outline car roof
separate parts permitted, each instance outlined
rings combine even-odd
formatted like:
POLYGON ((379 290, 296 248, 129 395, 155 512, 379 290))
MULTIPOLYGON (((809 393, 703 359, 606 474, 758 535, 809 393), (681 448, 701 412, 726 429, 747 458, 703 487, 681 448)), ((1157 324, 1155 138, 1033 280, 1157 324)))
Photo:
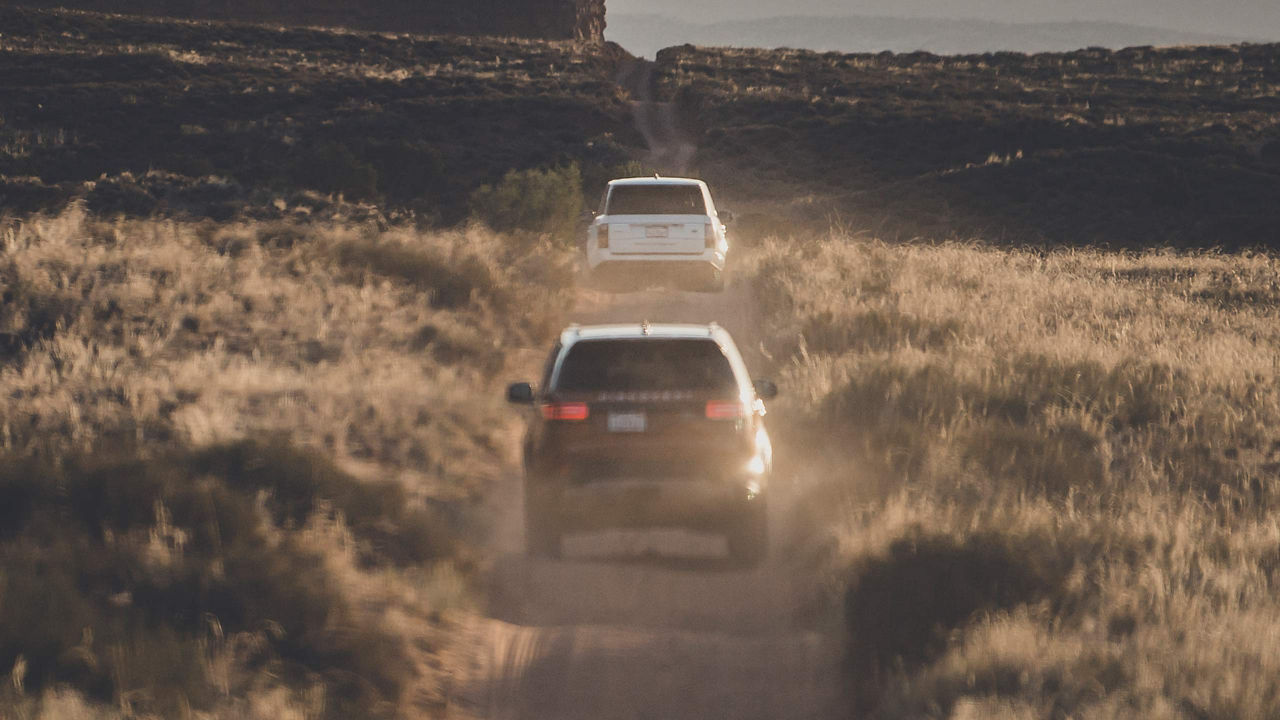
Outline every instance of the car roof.
POLYGON ((662 177, 637 177, 635 178, 627 178, 617 179, 610 181, 609 185, 613 186, 626 185, 624 186, 639 185, 688 185, 701 186, 705 185, 704 181, 688 178, 662 177))
POLYGON ((717 325, 713 324, 641 323, 623 323, 581 326, 571 326, 562 333, 561 342, 566 345, 585 340, 628 339, 712 339, 719 340, 719 334, 725 332, 717 325))

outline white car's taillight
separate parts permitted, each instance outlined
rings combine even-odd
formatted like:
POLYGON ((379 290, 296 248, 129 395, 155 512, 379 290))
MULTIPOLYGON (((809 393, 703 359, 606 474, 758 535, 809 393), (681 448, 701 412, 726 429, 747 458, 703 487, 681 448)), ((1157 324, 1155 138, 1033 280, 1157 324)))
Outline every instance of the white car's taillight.
POLYGON ((714 224, 710 223, 705 225, 705 249, 713 249, 716 245, 716 236, 714 224))
POLYGON ((609 224, 602 224, 597 227, 597 246, 601 249, 609 249, 609 224))

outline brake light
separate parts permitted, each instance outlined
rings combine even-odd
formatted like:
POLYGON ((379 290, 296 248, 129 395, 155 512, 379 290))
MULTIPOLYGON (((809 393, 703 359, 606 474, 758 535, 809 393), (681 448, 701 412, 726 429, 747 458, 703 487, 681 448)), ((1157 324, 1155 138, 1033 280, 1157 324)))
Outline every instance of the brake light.
POLYGON ((597 227, 597 235, 598 247, 602 249, 609 249, 609 224, 602 224, 597 227))
POLYGON ((706 406, 706 418, 714 420, 734 420, 746 417, 747 413, 745 405, 739 401, 713 401, 708 402, 706 406))
POLYGON ((709 223, 705 225, 705 248, 710 249, 714 248, 716 244, 716 235, 713 223, 709 223))
POLYGON ((565 403, 549 403, 541 405, 541 412, 544 419, 551 421, 585 421, 589 416, 589 409, 587 403, 575 402, 567 402, 565 403))

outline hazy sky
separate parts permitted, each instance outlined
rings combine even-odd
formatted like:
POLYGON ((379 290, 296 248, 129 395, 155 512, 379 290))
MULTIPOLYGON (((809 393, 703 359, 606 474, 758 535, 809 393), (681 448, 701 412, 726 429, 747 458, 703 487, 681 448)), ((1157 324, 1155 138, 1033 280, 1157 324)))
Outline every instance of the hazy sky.
POLYGON ((1076 21, 1106 21, 1201 32, 1225 34, 1280 41, 1280 0, 694 0, 607 0, 608 11, 621 14, 663 14, 706 22, 740 18, 792 15, 881 15, 904 17, 974 18, 1010 22, 1076 21))

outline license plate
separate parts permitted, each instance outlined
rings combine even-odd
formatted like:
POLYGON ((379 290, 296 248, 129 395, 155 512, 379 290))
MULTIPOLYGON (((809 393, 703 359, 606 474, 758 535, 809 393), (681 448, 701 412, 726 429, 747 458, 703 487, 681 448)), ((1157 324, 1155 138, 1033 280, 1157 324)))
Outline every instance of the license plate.
POLYGON ((646 227, 646 238, 664 238, 668 237, 668 227, 646 227))
POLYGON ((647 419, 645 413, 610 413, 608 417, 608 428, 609 432, 625 433, 626 432, 634 433, 645 432, 647 425, 647 419))

